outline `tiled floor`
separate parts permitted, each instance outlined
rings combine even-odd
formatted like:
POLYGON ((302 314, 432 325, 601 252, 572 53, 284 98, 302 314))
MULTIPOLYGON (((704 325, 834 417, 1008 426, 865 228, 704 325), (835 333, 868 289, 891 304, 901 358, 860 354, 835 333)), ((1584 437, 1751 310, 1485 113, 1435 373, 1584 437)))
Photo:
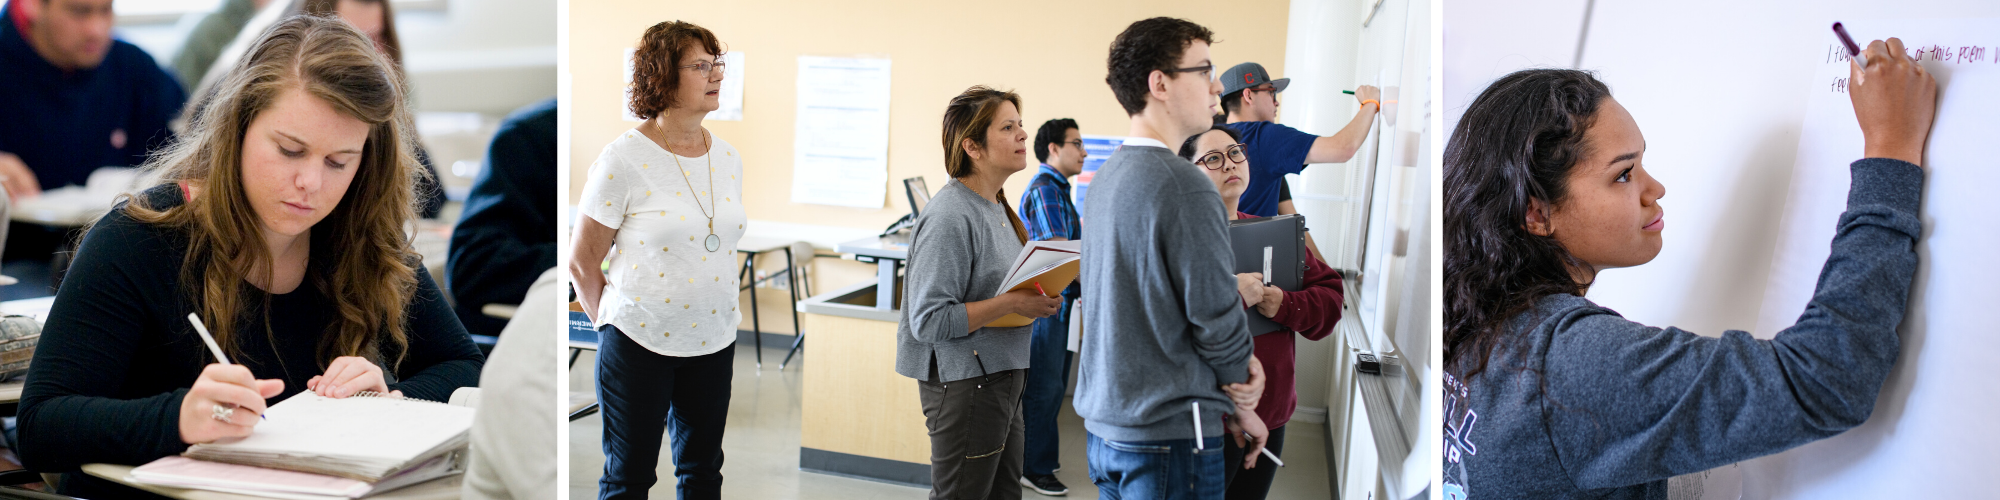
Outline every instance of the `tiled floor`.
MULTIPOLYGON (((764 370, 758 371, 746 342, 737 351, 728 429, 725 435, 724 498, 737 499, 891 500, 925 498, 928 490, 798 470, 801 371, 798 360, 779 373, 775 363, 784 356, 784 349, 766 347, 764 370)), ((1286 467, 1280 470, 1269 499, 1330 499, 1322 424, 1297 423, 1288 426, 1286 467)), ((570 423, 570 499, 579 500, 595 498, 604 460, 600 446, 602 419, 595 415, 570 423)), ((1070 487, 1069 499, 1096 499, 1097 491, 1086 477, 1083 421, 1067 403, 1060 418, 1063 469, 1056 475, 1070 487)), ((663 446, 661 481, 650 491, 652 498, 675 498, 672 466, 663 446)), ((592 356, 583 355, 572 372, 573 389, 590 390, 592 356)), ((1024 499, 1046 498, 1029 490, 1024 499)))

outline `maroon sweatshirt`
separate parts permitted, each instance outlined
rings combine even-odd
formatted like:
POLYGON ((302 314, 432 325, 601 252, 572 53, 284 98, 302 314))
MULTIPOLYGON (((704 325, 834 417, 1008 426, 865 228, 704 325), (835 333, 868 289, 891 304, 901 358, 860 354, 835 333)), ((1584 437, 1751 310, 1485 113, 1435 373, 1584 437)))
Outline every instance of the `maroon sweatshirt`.
MULTIPOLYGON (((1277 315, 1271 320, 1310 340, 1317 341, 1330 335, 1341 316, 1343 293, 1341 278, 1335 270, 1307 251, 1302 290, 1285 292, 1277 315)), ((1275 429, 1288 423, 1295 409, 1297 401, 1295 378, 1296 348, 1292 334, 1253 335, 1254 354, 1263 367, 1267 379, 1256 412, 1268 428, 1275 429)), ((1240 212, 1237 217, 1247 219, 1254 216, 1240 212)), ((1248 313, 1260 314, 1253 305, 1248 313)))

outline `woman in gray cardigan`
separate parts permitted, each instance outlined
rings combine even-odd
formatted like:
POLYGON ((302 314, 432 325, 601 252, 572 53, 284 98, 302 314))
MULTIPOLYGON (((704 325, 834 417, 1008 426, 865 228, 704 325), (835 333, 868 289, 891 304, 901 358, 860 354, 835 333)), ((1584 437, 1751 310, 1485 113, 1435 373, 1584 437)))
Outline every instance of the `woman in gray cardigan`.
POLYGON ((1019 406, 1030 341, 1030 327, 984 327, 1011 313, 1034 319, 1056 313, 1060 300, 1027 291, 996 294, 1026 237, 1001 188, 1008 177, 1026 167, 1026 139, 1016 94, 976 85, 952 100, 945 113, 943 135, 947 172, 953 177, 928 204, 913 228, 898 337, 897 373, 917 380, 932 446, 932 498, 1020 498, 1022 489, 1013 482, 1021 475, 1024 423, 1019 406))

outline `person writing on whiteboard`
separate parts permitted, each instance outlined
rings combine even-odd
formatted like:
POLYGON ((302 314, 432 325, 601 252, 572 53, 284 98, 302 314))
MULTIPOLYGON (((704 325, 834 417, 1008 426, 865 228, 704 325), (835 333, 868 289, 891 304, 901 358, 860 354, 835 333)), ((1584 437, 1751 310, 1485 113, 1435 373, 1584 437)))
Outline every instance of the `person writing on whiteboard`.
POLYGON ((1086 422, 1089 474, 1104 498, 1169 499, 1221 497, 1224 488, 1223 437, 1248 435, 1249 454, 1256 455, 1268 434, 1255 411, 1265 383, 1247 328, 1244 308, 1261 302, 1264 289, 1259 275, 1234 276, 1225 208, 1215 187, 1195 166, 1168 147, 1210 128, 1218 91, 1209 54, 1211 30, 1183 19, 1156 17, 1131 23, 1110 43, 1106 82, 1130 120, 1128 137, 1098 170, 1083 213, 1081 277, 1089 304, 1083 308, 1078 381, 1074 405, 1086 422))
POLYGON ((600 499, 644 498, 654 482, 663 434, 672 433, 672 454, 680 498, 720 498, 723 435, 729 405, 736 330, 739 323, 735 246, 745 231, 741 153, 702 127, 703 116, 720 107, 719 92, 724 73, 722 45, 708 29, 680 21, 655 24, 646 31, 635 54, 630 109, 645 122, 613 140, 589 169, 581 198, 570 270, 581 305, 601 335, 595 380, 603 417, 604 473, 600 480, 600 499), (609 277, 599 268, 609 257, 609 277))
POLYGON ((414 156, 405 84, 360 32, 339 20, 301 16, 280 22, 264 33, 219 86, 214 102, 178 140, 149 161, 147 169, 161 174, 162 183, 132 196, 89 228, 48 316, 20 401, 20 453, 30 470, 66 473, 62 493, 85 498, 158 498, 150 494, 75 472, 85 463, 141 464, 183 452, 191 445, 252 434, 267 404, 306 391, 337 399, 372 392, 445 402, 456 388, 476 385, 483 358, 410 247, 404 228, 416 218, 414 180, 423 175, 414 156), (188 318, 193 312, 227 356, 213 355, 188 318))
POLYGON ((1898 356, 1897 326, 1904 316, 1917 259, 1913 247, 1924 231, 1917 212, 1924 182, 1923 149, 1936 110, 1937 84, 1892 38, 1869 45, 1866 68, 1854 67, 1850 97, 1864 138, 1864 157, 1850 164, 1852 183, 1839 226, 1813 298, 1794 324, 1765 341, 1733 329, 1716 338, 1635 323, 1583 297, 1601 270, 1645 264, 1662 248, 1664 187, 1647 173, 1643 159, 1648 146, 1634 118, 1587 72, 1551 69, 1525 70, 1498 79, 1471 103, 1448 144, 1444 160, 1445 482, 1445 498, 1666 498, 1669 478, 1779 452, 1856 427, 1870 416, 1879 390, 1898 356))
MULTIPOLYGON (((1359 86, 1353 93, 1360 104, 1359 110, 1346 126, 1331 136, 1317 136, 1278 123, 1279 96, 1288 86, 1290 78, 1272 79, 1260 63, 1244 62, 1232 67, 1221 76, 1224 92, 1221 100, 1226 116, 1225 125, 1239 133, 1255 171, 1241 201, 1242 212, 1258 217, 1298 213, 1284 175, 1302 173, 1307 164, 1348 162, 1364 142, 1380 108, 1380 90, 1372 86, 1359 86)), ((1306 241, 1314 254, 1319 251, 1309 234, 1306 241)))
POLYGON ((931 442, 932 499, 985 498, 1019 498, 1025 427, 1020 402, 1029 355, 1031 326, 985 326, 1010 315, 1041 319, 1057 312, 1060 301, 1028 289, 996 294, 1027 239, 1020 220, 1014 216, 1002 187, 1008 177, 1026 167, 1027 139, 1016 94, 975 85, 951 100, 944 113, 942 134, 946 172, 952 177, 925 206, 912 231, 897 340, 896 373, 915 379, 931 442))
MULTIPOLYGON (((1265 447, 1282 460, 1286 424, 1292 416, 1297 404, 1295 381, 1296 349, 1293 333, 1317 342, 1331 334, 1340 317, 1343 298, 1342 282, 1338 273, 1311 253, 1306 253, 1300 290, 1288 292, 1274 286, 1264 285, 1260 300, 1247 313, 1268 317, 1283 328, 1275 331, 1252 331, 1253 354, 1263 363, 1267 378, 1255 412, 1270 431, 1265 447)), ((1254 218, 1238 210, 1239 200, 1254 172, 1236 129, 1216 125, 1205 132, 1187 138, 1180 146, 1179 155, 1199 165, 1219 192, 1228 220, 1254 218)), ((1225 500, 1262 500, 1267 496, 1279 466, 1267 457, 1247 455, 1241 439, 1225 440, 1225 500)), ((1257 274, 1241 273, 1238 278, 1262 279, 1257 274)))

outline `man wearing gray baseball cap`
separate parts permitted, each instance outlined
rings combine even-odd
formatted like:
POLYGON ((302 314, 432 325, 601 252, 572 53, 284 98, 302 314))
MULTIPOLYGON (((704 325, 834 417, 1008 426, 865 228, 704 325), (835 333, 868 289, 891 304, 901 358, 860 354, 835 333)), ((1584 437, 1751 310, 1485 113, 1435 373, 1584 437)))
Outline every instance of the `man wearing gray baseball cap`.
POLYGON ((1316 136, 1275 122, 1279 107, 1277 95, 1287 88, 1290 78, 1271 79, 1264 67, 1254 62, 1244 62, 1226 70, 1220 79, 1224 87, 1221 103, 1226 115, 1226 126, 1233 128, 1242 136, 1251 169, 1250 181, 1239 203, 1239 210, 1258 217, 1295 213, 1283 175, 1301 173, 1306 164, 1345 162, 1352 158, 1363 142, 1380 107, 1378 88, 1362 85, 1353 92, 1362 105, 1351 122, 1332 136, 1316 136))

